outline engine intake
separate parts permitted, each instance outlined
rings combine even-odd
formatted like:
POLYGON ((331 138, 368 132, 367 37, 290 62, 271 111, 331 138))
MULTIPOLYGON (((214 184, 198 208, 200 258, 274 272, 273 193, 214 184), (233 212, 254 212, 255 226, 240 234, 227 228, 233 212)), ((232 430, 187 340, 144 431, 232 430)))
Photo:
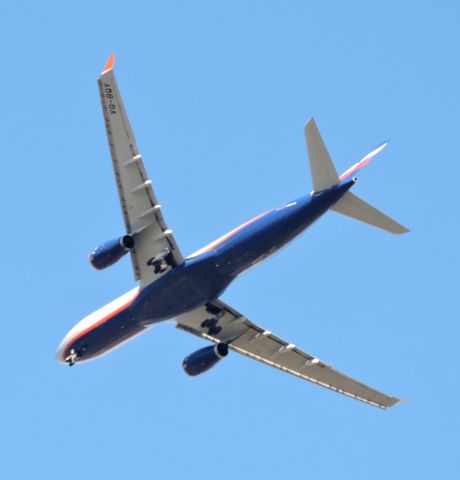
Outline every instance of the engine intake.
POLYGON ((203 373, 212 367, 228 354, 228 345, 225 343, 219 343, 214 345, 202 348, 188 356, 183 360, 182 367, 187 374, 191 376, 195 376, 203 373))
POLYGON ((125 235, 120 238, 109 241, 97 247, 89 253, 89 260, 92 266, 98 270, 104 269, 114 264, 122 258, 126 253, 134 248, 134 238, 130 235, 125 235))

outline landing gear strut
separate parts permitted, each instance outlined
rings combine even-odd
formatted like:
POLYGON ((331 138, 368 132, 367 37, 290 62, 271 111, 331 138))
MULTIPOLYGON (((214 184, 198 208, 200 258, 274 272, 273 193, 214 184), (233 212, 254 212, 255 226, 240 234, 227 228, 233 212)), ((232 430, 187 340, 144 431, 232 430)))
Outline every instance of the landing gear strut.
POLYGON ((70 365, 68 366, 73 366, 76 362, 78 356, 74 349, 71 349, 69 354, 65 359, 65 361, 70 365))

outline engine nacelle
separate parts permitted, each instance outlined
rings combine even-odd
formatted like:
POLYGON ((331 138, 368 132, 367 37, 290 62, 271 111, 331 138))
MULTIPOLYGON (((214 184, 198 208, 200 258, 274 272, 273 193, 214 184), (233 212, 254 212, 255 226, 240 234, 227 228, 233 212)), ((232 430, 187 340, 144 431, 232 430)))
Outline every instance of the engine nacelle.
POLYGON ((186 357, 183 361, 182 366, 186 373, 191 376, 195 376, 205 372, 212 367, 228 354, 228 345, 225 343, 219 343, 214 345, 203 348, 186 357))
POLYGON ((97 269, 100 270, 104 269, 112 265, 122 258, 126 253, 134 248, 134 238, 130 235, 124 235, 123 237, 109 241, 97 247, 89 253, 89 260, 92 266, 97 269))

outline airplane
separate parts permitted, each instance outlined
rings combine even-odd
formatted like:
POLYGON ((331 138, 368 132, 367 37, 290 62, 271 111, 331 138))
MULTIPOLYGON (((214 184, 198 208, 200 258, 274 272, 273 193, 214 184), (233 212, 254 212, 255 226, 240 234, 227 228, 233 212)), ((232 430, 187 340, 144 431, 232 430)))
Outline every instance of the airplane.
POLYGON ((349 191, 357 181, 352 175, 371 161, 387 144, 380 145, 339 177, 313 118, 305 124, 305 134, 313 186, 312 193, 260 214, 187 257, 183 256, 163 217, 131 128, 114 75, 114 54, 109 57, 98 80, 105 124, 126 233, 95 248, 89 255, 90 264, 99 271, 113 265, 129 252, 138 286, 84 318, 69 331, 60 344, 56 353, 58 361, 71 366, 92 360, 118 347, 158 322, 174 319, 176 327, 213 343, 184 358, 182 366, 186 373, 192 376, 201 374, 215 365, 232 350, 306 380, 374 406, 384 409, 394 405, 400 400, 361 383, 339 372, 326 363, 253 323, 245 316, 219 299, 227 287, 242 273, 275 253, 300 234, 329 210, 342 214, 395 234, 406 233, 407 229, 349 191))

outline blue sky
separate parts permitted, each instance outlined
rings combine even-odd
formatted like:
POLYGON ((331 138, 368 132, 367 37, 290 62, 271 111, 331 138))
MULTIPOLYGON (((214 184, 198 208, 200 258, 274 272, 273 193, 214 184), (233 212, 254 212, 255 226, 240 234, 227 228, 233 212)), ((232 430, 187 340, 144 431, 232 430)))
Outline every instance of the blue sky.
POLYGON ((5 479, 77 477, 86 479, 221 478, 453 478, 460 473, 459 446, 458 289, 459 285, 458 220, 459 5, 455 2, 308 2, 304 1, 160 2, 17 2, 0 5, 3 176, 1 182, 4 311, 1 318, 0 476, 5 479), (165 215, 183 252, 188 254, 260 212, 311 191, 303 134, 304 121, 314 115, 339 171, 343 171, 386 138, 392 138, 389 147, 361 174, 355 192, 412 229, 406 236, 393 236, 330 213, 289 248, 235 282, 222 298, 256 322, 348 374, 410 402, 382 412, 233 354, 205 375, 191 379, 182 373, 181 360, 205 343, 164 324, 100 360, 70 369, 54 362, 55 348, 66 332, 81 318, 134 286, 129 260, 98 273, 87 263, 88 250, 123 231, 98 96, 96 79, 111 51, 117 54, 116 74, 139 145, 165 215))

